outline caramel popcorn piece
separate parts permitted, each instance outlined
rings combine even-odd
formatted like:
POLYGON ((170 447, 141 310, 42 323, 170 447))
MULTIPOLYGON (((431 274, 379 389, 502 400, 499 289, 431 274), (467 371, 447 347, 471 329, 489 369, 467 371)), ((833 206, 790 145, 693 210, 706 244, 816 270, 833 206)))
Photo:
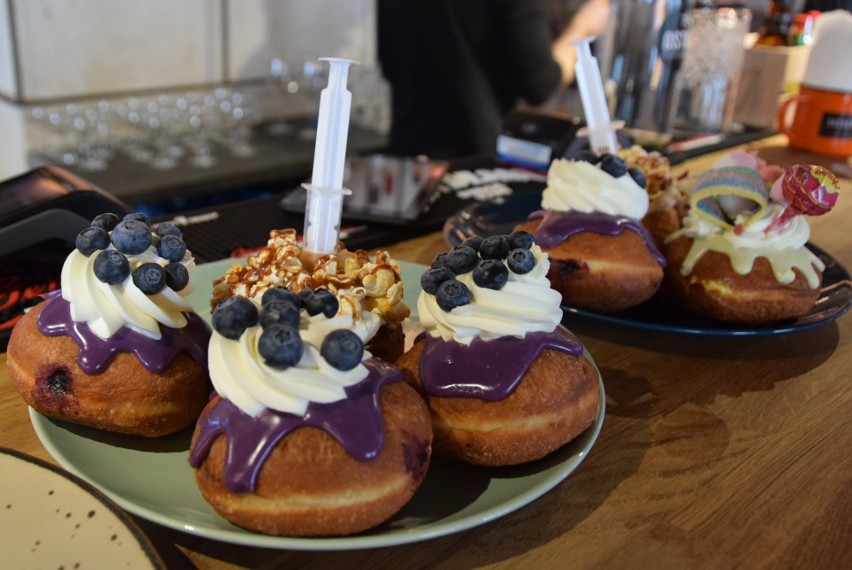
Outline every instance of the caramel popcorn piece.
POLYGON ((338 253, 321 256, 313 261, 313 268, 309 270, 305 263, 295 229, 272 230, 267 245, 248 259, 245 265, 235 264, 220 278, 215 281, 211 307, 215 306, 228 296, 239 295, 251 298, 259 296, 270 287, 285 286, 297 292, 305 288, 326 288, 336 295, 340 303, 340 312, 358 317, 364 309, 381 317, 389 324, 396 325, 410 314, 410 310, 403 302, 403 289, 400 266, 384 251, 377 251, 373 258, 364 250, 348 251, 341 244, 338 253))

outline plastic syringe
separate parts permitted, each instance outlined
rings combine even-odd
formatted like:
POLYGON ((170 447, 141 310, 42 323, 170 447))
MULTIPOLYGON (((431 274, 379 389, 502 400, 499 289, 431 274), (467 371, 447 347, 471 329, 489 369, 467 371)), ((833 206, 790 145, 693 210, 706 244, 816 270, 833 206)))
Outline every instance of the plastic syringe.
POLYGON ((599 67, 597 60, 591 53, 590 43, 594 38, 589 37, 578 40, 574 43, 577 51, 577 61, 575 65, 575 71, 583 108, 586 120, 591 150, 599 154, 616 152, 618 147, 615 129, 611 121, 605 95, 599 67))
POLYGON ((346 89, 349 66, 358 62, 340 58, 320 58, 330 64, 328 84, 321 92, 312 176, 311 183, 302 185, 307 191, 303 238, 303 250, 309 254, 316 256, 337 252, 342 211, 343 196, 352 192, 342 187, 352 94, 346 89))

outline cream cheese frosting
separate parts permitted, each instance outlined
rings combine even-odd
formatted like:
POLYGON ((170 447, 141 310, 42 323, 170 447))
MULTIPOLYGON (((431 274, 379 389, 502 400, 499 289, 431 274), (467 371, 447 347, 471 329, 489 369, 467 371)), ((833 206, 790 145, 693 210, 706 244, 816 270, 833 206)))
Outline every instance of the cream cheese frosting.
MULTIPOLYGON (((65 260, 61 273, 61 295, 70 305, 72 320, 80 322, 85 322, 95 335, 103 339, 111 337, 124 326, 156 341, 161 338, 160 325, 172 328, 183 328, 188 323, 183 313, 194 310, 186 296, 192 291, 192 284, 177 292, 168 287, 153 295, 147 295, 138 289, 129 274, 121 283, 110 285, 102 282, 96 277, 93 267, 96 255, 86 256, 74 249, 65 260)), ((132 271, 141 263, 152 262, 165 266, 168 262, 157 254, 156 245, 158 237, 154 236, 154 242, 146 251, 136 255, 126 255, 132 271)), ((191 275, 195 267, 194 260, 188 250, 181 262, 191 275)), ((111 244, 108 249, 115 249, 111 244)))
POLYGON ((541 205, 543 209, 561 211, 600 212, 617 216, 623 216, 638 220, 644 217, 648 211, 649 203, 647 192, 635 182, 628 173, 616 178, 591 163, 564 159, 557 159, 552 162, 547 174, 547 185, 543 193, 541 205))
POLYGON ((717 166, 699 175, 692 193, 690 213, 683 219, 682 228, 670 235, 666 242, 685 236, 694 240, 680 269, 682 275, 688 275, 705 252, 714 251, 727 255, 736 274, 745 275, 752 270, 755 260, 761 256, 769 262, 775 278, 781 284, 791 284, 796 278, 796 269, 802 274, 811 288, 818 288, 825 265, 806 245, 810 237, 810 227, 805 215, 818 215, 829 211, 836 200, 836 177, 826 169, 804 165, 795 165, 783 171, 773 184, 782 186, 783 193, 773 193, 756 157, 742 153, 734 153, 717 161, 717 166))
POLYGON ((304 415, 310 403, 331 403, 347 398, 345 388, 364 380, 369 372, 363 361, 372 356, 365 350, 361 363, 349 370, 340 370, 331 366, 320 354, 323 339, 331 332, 338 329, 351 329, 365 343, 373 336, 380 323, 378 316, 368 314, 358 320, 350 314, 339 313, 330 319, 322 315, 308 316, 303 310, 299 330, 304 346, 304 352, 298 363, 285 369, 278 369, 265 364, 258 350, 258 341, 263 330, 260 324, 250 327, 236 340, 229 339, 216 332, 212 334, 209 350, 209 366, 211 380, 216 391, 247 414, 255 417, 268 408, 281 412, 304 415))
POLYGON ((517 274, 510 271, 506 284, 498 290, 477 286, 473 279, 473 271, 454 277, 470 290, 471 302, 447 312, 439 306, 434 295, 421 292, 417 302, 418 314, 422 324, 431 335, 469 345, 474 338, 489 339, 507 336, 522 338, 530 332, 552 332, 562 319, 561 294, 551 288, 547 275, 549 264, 549 257, 537 244, 529 248, 535 258, 535 267, 527 274, 517 274))

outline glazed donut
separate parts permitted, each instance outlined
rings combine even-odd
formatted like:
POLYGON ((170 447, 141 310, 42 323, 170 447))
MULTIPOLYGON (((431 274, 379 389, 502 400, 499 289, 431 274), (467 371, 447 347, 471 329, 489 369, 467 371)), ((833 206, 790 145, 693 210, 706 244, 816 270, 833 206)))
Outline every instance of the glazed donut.
MULTIPOLYGON (((505 399, 492 401, 469 397, 444 397, 431 395, 422 387, 420 365, 426 341, 422 338, 397 362, 409 383, 415 387, 426 402, 432 417, 435 454, 481 466, 515 465, 543 458, 577 437, 592 424, 601 406, 598 378, 595 368, 585 356, 576 357, 549 350, 543 350, 524 375, 515 390, 505 399)), ((473 378, 458 378, 459 383, 478 381, 473 378)))
POLYGON ((422 395, 432 416, 436 454, 480 466, 516 465, 540 459, 568 443, 590 426, 601 406, 597 372, 578 339, 560 325, 563 314, 559 304, 560 296, 548 280, 549 258, 527 231, 468 241, 436 258, 421 278, 422 290, 417 301, 418 316, 424 330, 397 363, 408 383, 422 395))
MULTIPOLYGON (((265 534, 293 536, 341 536, 363 531, 385 522, 408 502, 424 478, 430 459, 432 434, 428 411, 416 392, 401 381, 385 384, 380 393, 382 423, 384 427, 384 443, 379 454, 370 461, 355 460, 338 441, 322 429, 307 426, 292 430, 274 445, 259 470, 252 491, 234 492, 226 481, 226 456, 228 452, 229 436, 223 433, 216 436, 205 458, 195 470, 196 481, 203 496, 221 516, 242 527, 265 534)), ((203 412, 193 438, 192 449, 197 447, 204 419, 219 406, 231 405, 216 395, 203 412)))
MULTIPOLYGON (((589 231, 584 231, 575 234, 551 248, 543 248, 550 256, 550 268, 548 277, 554 289, 560 292, 565 305, 592 311, 611 312, 622 310, 644 302, 656 293, 663 280, 663 267, 649 248, 646 239, 636 232, 625 231, 617 235, 604 235, 589 231)), ((541 223, 541 219, 532 219, 516 227, 517 231, 525 230, 535 235, 541 223)))
POLYGON ((836 176, 822 167, 798 165, 785 169, 777 180, 769 185, 758 168, 753 156, 736 154, 723 158, 697 178, 692 194, 689 214, 683 218, 683 227, 667 238, 665 248, 668 260, 667 279, 675 295, 696 312, 721 320, 752 325, 769 324, 802 316, 812 308, 819 297, 825 263, 806 247, 810 234, 807 216, 826 214, 837 200, 838 184, 836 176))
POLYGON ((649 299, 659 288, 662 282, 665 259, 658 249, 654 238, 640 222, 647 212, 649 200, 644 188, 645 176, 636 169, 629 169, 618 155, 588 153, 577 160, 556 159, 552 162, 547 174, 547 185, 542 194, 541 209, 529 215, 526 221, 515 227, 515 231, 529 231, 550 259, 549 278, 554 289, 561 293, 563 305, 592 311, 611 312, 626 309, 649 299))
POLYGON ((147 215, 133 212, 121 218, 112 212, 96 216, 77 236, 74 250, 66 257, 61 272, 61 291, 56 291, 21 319, 13 330, 7 352, 9 376, 29 406, 45 415, 110 431, 154 437, 170 434, 192 424, 209 398, 207 363, 208 326, 193 311, 187 296, 192 289, 189 276, 196 266, 178 228, 170 223, 152 225, 147 215))
POLYGON ((691 309, 706 316, 728 322, 752 325, 767 324, 796 318, 809 312, 820 295, 820 287, 811 287, 802 272, 795 268, 795 279, 789 284, 778 283, 768 260, 764 257, 757 257, 751 271, 744 275, 735 272, 728 256, 712 250, 704 253, 688 275, 684 275, 680 269, 693 244, 693 239, 682 235, 668 244, 665 249, 670 268, 666 273, 666 281, 675 297, 691 309))
MULTIPOLYGON (((20 319, 13 330, 7 350, 7 368, 10 379, 27 404, 40 413, 54 418, 114 432, 155 437, 179 431, 194 422, 208 400, 209 388, 206 368, 184 351, 178 352, 165 370, 159 373, 148 370, 132 352, 117 352, 103 371, 91 374, 81 369, 78 363, 78 345, 68 336, 45 336, 37 328, 37 319, 49 301, 45 301, 33 308, 20 319)), ((206 340, 206 326, 198 319, 194 328, 206 340)))

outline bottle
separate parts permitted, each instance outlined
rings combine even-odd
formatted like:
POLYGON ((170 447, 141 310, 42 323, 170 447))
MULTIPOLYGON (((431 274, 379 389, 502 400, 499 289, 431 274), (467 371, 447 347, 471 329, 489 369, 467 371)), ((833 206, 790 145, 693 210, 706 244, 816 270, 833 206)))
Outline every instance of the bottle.
POLYGON ((793 24, 795 15, 793 9, 794 0, 771 0, 765 12, 764 22, 759 31, 756 45, 773 46, 786 46, 790 45, 790 29, 793 24))
POLYGON ((790 40, 789 45, 811 45, 813 41, 813 26, 820 12, 816 11, 796 14, 793 24, 790 29, 789 36, 790 40))

